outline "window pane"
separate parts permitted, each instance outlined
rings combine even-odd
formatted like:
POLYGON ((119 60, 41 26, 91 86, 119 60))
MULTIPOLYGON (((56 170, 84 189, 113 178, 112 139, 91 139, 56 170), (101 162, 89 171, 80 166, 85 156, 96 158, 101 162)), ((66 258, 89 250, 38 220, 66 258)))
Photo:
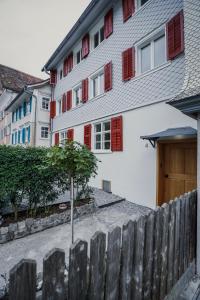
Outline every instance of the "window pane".
POLYGON ((148 0, 141 0, 141 6, 145 4, 148 0))
POLYGON ((110 141, 110 132, 106 133, 104 135, 104 141, 110 141))
POLYGON ((96 48, 99 44, 99 32, 97 32, 94 36, 94 48, 96 48))
POLYGON ((110 142, 105 142, 104 147, 105 150, 109 150, 110 148, 110 142))
POLYGON ((98 77, 95 77, 93 80, 93 97, 96 97, 98 94, 98 77))
POLYGON ((96 137, 96 142, 101 142, 101 134, 97 134, 96 137))
POLYGON ((156 67, 162 64, 166 61, 166 53, 165 40, 165 36, 163 36, 154 41, 154 66, 156 67))
POLYGON ((82 52, 78 51, 76 56, 77 62, 77 64, 79 64, 81 59, 81 53, 82 52))
POLYGON ((101 143, 97 142, 99 143, 96 143, 96 149, 99 150, 101 149, 101 143))
POLYGON ((100 41, 101 43, 104 39, 104 25, 100 30, 100 41))
POLYGON ((97 124, 96 126, 95 124, 95 132, 101 132, 101 124, 97 124))
POLYGON ((102 130, 106 131, 110 130, 110 122, 107 122, 103 124, 104 129, 102 130))
POLYGON ((141 71, 142 73, 147 71, 151 69, 151 53, 150 44, 148 44, 148 45, 142 48, 141 49, 141 71))
POLYGON ((100 94, 104 93, 104 74, 101 74, 100 77, 100 94))

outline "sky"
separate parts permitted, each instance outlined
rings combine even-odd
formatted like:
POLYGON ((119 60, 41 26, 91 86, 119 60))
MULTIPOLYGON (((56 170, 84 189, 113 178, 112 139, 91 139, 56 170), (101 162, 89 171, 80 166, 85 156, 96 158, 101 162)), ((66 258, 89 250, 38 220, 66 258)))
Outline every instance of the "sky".
POLYGON ((0 63, 38 77, 41 78, 46 78, 45 73, 41 73, 41 69, 77 20, 91 0, 0 0, 0 63))

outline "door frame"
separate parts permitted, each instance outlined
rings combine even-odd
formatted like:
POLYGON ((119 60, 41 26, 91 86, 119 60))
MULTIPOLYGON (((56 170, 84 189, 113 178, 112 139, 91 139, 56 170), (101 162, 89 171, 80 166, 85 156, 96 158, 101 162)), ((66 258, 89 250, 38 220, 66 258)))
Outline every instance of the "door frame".
POLYGON ((163 165, 164 151, 164 147, 166 144, 181 143, 197 142, 197 138, 189 138, 177 139, 173 138, 175 139, 170 139, 160 140, 156 142, 157 153, 156 156, 157 157, 156 164, 156 204, 157 206, 161 206, 163 203, 162 198, 163 200, 163 194, 164 190, 163 188, 164 182, 164 178, 163 174, 164 170, 163 165))

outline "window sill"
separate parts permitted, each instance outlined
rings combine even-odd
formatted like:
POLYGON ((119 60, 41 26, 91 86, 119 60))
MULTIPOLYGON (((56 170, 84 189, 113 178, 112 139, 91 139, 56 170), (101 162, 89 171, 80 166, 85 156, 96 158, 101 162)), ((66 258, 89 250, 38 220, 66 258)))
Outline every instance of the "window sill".
POLYGON ((48 109, 40 108, 41 111, 50 112, 50 110, 48 109))
POLYGON ((136 75, 134 78, 131 79, 133 80, 123 81, 124 83, 132 81, 136 81, 141 79, 149 75, 159 71, 170 66, 171 62, 172 61, 167 61, 167 62, 160 66, 146 72, 141 74, 136 75))
POLYGON ((48 138, 44 138, 40 137, 40 140, 49 140, 49 136, 48 138))
POLYGON ((91 151, 95 154, 112 154, 112 151, 110 150, 93 150, 91 151))

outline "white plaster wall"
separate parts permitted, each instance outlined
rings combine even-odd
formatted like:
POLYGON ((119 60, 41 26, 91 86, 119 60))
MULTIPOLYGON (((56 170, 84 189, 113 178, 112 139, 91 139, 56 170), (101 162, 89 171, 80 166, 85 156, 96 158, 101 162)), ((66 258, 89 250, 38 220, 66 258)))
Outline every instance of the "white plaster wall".
MULTIPOLYGON (((147 206, 153 208, 156 206, 156 150, 146 141, 141 140, 139 136, 151 134, 170 128, 190 126, 196 128, 197 124, 196 121, 184 115, 179 111, 164 103, 158 103, 160 104, 155 104, 123 113, 123 134, 124 152, 113 152, 100 154, 96 154, 97 158, 101 161, 99 164, 98 175, 96 178, 91 180, 91 185, 100 188, 102 187, 102 179, 111 181, 112 192, 120 196, 124 197, 128 200, 138 204, 147 206), (144 146, 148 143, 148 148, 144 146)), ((84 129, 84 125, 74 126, 74 136, 75 140, 83 143, 84 129)))

